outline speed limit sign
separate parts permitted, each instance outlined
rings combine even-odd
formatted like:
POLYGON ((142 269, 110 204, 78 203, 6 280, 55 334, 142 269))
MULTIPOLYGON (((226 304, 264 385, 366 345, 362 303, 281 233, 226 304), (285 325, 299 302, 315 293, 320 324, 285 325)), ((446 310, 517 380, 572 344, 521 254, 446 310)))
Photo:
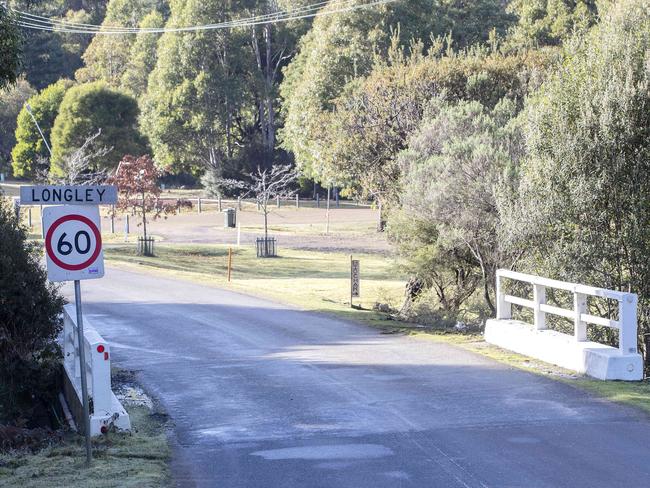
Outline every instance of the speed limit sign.
POLYGON ((45 244, 48 279, 57 282, 101 278, 104 274, 104 269, 99 210, 97 206, 77 206, 64 205, 43 208, 43 223, 45 230, 45 244))

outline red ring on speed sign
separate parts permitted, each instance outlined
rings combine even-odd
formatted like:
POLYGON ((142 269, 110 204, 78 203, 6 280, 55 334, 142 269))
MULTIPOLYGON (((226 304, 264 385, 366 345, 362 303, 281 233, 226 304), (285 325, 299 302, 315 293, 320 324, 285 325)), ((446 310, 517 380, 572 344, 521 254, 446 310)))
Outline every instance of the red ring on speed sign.
POLYGON ((99 230, 92 220, 82 215, 70 214, 59 218, 49 227, 45 240, 45 245, 47 253, 51 260, 59 267, 71 271, 77 271, 85 268, 91 265, 97 258, 101 252, 102 242, 99 230), (96 247, 94 252, 90 258, 84 262, 76 265, 64 263, 55 254, 52 249, 52 236, 55 230, 62 224, 73 220, 77 220, 87 225, 93 233, 96 240, 96 247))

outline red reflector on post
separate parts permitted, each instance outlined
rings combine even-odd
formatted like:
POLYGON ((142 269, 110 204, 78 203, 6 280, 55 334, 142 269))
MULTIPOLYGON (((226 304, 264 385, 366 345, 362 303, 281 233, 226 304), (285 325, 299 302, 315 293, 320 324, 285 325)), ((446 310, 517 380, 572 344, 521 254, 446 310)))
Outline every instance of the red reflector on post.
POLYGON ((98 347, 97 345, 97 351, 98 353, 102 353, 106 350, 105 349, 103 345, 99 345, 98 347))
POLYGON ((109 354, 110 353, 106 352, 104 354, 104 360, 108 360, 109 358, 109 354))

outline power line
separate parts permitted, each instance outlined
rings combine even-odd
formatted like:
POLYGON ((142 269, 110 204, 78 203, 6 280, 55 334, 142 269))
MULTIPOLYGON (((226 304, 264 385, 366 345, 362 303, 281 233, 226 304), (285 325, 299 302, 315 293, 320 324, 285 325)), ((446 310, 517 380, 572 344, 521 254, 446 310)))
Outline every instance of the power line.
MULTIPOLYGON (((102 31, 119 31, 120 33, 157 32, 163 28, 144 28, 117 26, 107 26, 66 21, 62 19, 55 19, 13 9, 14 13, 18 15, 23 23, 32 23, 49 27, 56 26, 88 30, 93 32, 102 31)), ((300 14, 306 11, 310 11, 316 10, 328 4, 347 3, 353 2, 356 0, 348 0, 346 1, 337 0, 333 1, 324 1, 298 8, 261 15, 225 22, 218 24, 207 24, 205 27, 244 23, 268 19, 272 19, 283 16, 300 14)))
POLYGON ((11 9, 18 17, 15 23, 24 28, 34 30, 80 34, 101 35, 113 35, 151 33, 159 34, 173 32, 175 33, 225 29, 245 27, 297 20, 319 16, 330 15, 391 3, 398 0, 374 0, 361 4, 355 4, 357 0, 339 0, 335 1, 323 1, 294 9, 261 15, 219 23, 182 27, 142 28, 134 28, 119 26, 115 27, 62 21, 11 9), (336 9, 328 10, 321 9, 327 5, 336 5, 336 9))
MULTIPOLYGON (((19 20, 18 24, 24 27, 39 30, 87 34, 100 34, 104 35, 150 33, 181 32, 221 29, 259 25, 281 21, 287 21, 310 17, 323 14, 331 14, 388 2, 393 0, 380 0, 361 5, 349 6, 326 12, 318 12, 315 7, 310 7, 260 16, 214 24, 173 28, 150 28, 146 29, 103 26, 93 26, 93 28, 79 28, 75 26, 57 24, 56 22, 36 22, 32 19, 19 20)), ((347 0, 344 4, 349 4, 352 0, 347 0)))

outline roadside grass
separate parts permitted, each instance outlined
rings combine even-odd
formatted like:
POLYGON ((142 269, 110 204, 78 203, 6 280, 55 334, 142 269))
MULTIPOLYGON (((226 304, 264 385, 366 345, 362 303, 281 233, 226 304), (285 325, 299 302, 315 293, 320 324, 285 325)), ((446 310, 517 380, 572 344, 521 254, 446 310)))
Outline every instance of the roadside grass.
POLYGON ((164 420, 144 406, 129 406, 127 409, 134 427, 134 433, 112 433, 93 441, 93 461, 90 468, 84 468, 85 452, 83 438, 75 434, 68 434, 63 443, 43 449, 34 454, 16 453, 0 454, 0 487, 45 488, 155 488, 171 486, 169 467, 170 452, 167 441, 164 420))
POLYGON ((387 320, 386 314, 371 310, 376 302, 386 303, 393 307, 399 307, 403 298, 405 280, 400 275, 392 258, 374 254, 355 254, 355 259, 359 259, 361 268, 361 299, 354 299, 354 304, 362 309, 351 309, 350 304, 350 255, 342 253, 309 251, 280 248, 278 258, 257 259, 253 246, 233 247, 233 259, 232 282, 227 281, 228 245, 181 245, 161 244, 156 247, 156 257, 136 256, 134 246, 114 245, 105 246, 105 258, 114 265, 177 277, 200 283, 219 286, 235 291, 268 298, 308 310, 333 314, 342 318, 359 320, 381 328, 392 327, 392 321, 387 320))
POLYGON ((490 358, 496 361, 510 366, 554 379, 583 390, 610 401, 638 408, 650 414, 650 381, 646 380, 637 382, 615 381, 603 381, 578 374, 573 371, 541 361, 486 343, 480 335, 444 334, 438 333, 430 334, 417 332, 417 336, 424 339, 447 342, 490 358))

